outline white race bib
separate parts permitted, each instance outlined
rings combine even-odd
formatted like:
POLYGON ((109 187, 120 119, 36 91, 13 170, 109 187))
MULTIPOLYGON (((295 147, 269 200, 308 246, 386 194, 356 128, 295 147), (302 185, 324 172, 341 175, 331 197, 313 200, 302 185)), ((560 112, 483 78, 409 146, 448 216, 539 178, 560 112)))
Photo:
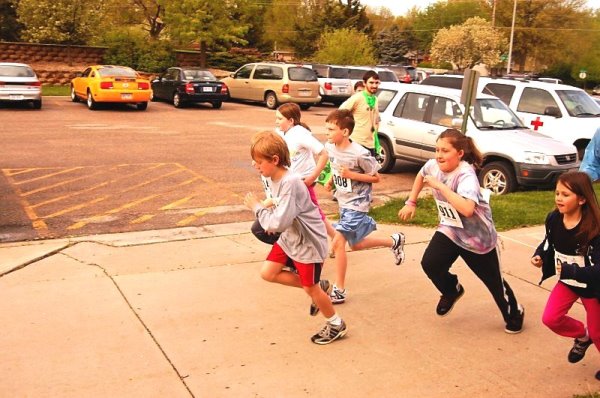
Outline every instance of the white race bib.
POLYGON ((344 192, 351 193, 352 191, 352 180, 346 177, 343 177, 338 174, 338 170, 334 167, 333 169, 332 167, 333 175, 333 181, 337 190, 344 192))
POLYGON ((267 178, 261 175, 261 180, 263 184, 263 188, 265 193, 266 198, 272 198, 271 183, 271 179, 269 178, 267 178))
POLYGON ((460 228, 464 228, 458 212, 450 203, 436 199, 436 203, 441 224, 446 226, 450 226, 460 228))
MULTIPOLYGON (((573 264, 574 263, 580 266, 584 266, 585 262, 584 257, 579 255, 566 255, 559 252, 555 250, 555 259, 556 263, 555 265, 556 273, 558 276, 560 275, 556 266, 560 263, 565 262, 569 264, 573 264)), ((571 279, 559 279, 564 283, 571 286, 575 287, 586 288, 588 284, 571 279)))

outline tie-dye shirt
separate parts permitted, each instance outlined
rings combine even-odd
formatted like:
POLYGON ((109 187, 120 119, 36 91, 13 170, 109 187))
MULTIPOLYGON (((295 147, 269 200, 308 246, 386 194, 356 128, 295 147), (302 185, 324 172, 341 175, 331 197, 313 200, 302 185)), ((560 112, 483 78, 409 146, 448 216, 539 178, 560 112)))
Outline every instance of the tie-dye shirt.
MULTIPOLYGON (((462 223, 463 228, 439 224, 437 229, 459 246, 474 253, 483 254, 490 252, 497 245, 497 233, 495 229, 489 204, 482 194, 478 179, 473 166, 463 160, 453 172, 446 173, 441 171, 435 159, 431 159, 419 170, 422 176, 433 176, 464 198, 472 200, 476 203, 473 215, 469 217, 458 214, 462 223)), ((447 202, 446 198, 439 191, 434 189, 432 194, 436 200, 447 202)))

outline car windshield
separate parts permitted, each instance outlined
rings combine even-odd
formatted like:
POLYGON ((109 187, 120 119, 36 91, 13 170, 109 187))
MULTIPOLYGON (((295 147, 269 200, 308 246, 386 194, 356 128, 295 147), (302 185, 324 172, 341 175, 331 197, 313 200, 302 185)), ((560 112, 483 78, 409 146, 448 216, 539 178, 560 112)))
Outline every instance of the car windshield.
POLYGON ((209 71, 205 70, 197 70, 191 69, 189 70, 183 70, 184 76, 186 80, 203 80, 212 81, 216 80, 215 76, 209 71))
POLYGON ((25 66, 13 65, 0 65, 0 76, 15 77, 33 77, 36 75, 31 68, 25 66))
POLYGON ((397 93, 395 90, 379 89, 376 94, 378 98, 378 109, 380 113, 384 112, 385 110, 388 106, 397 93))
POLYGON ((501 100, 494 98, 484 99, 477 99, 471 111, 471 117, 475 124, 480 129, 492 129, 497 130, 520 129, 524 129, 526 128, 513 111, 509 109, 501 100))
POLYGON ((588 94, 582 91, 576 90, 556 90, 557 94, 565 106, 570 115, 576 117, 595 117, 600 116, 600 108, 588 94))
POLYGON ((100 68, 98 71, 101 77, 110 77, 114 76, 125 77, 137 77, 136 72, 132 69, 124 67, 111 67, 109 68, 100 68))
POLYGON ((311 69, 303 67, 292 67, 288 69, 289 77, 290 81, 317 81, 317 76, 315 72, 311 69))

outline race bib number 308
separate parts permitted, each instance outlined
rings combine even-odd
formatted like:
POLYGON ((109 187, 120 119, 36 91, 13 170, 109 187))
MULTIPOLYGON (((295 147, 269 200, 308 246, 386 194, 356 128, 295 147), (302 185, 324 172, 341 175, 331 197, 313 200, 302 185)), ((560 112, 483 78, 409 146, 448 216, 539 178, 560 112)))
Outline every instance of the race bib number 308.
POLYGON ((436 203, 441 224, 443 225, 455 227, 460 228, 464 228, 458 212, 450 203, 436 199, 436 203))
POLYGON ((352 192, 352 180, 348 178, 340 176, 334 168, 333 173, 333 181, 337 190, 348 193, 352 192))

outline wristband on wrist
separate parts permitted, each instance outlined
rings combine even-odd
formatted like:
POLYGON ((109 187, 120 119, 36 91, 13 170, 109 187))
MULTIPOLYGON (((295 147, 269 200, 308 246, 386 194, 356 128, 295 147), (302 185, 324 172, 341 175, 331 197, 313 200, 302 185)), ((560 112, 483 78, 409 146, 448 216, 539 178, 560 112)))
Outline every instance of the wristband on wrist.
POLYGON ((413 207, 417 207, 417 202, 409 199, 405 201, 405 205, 411 206, 413 207))

